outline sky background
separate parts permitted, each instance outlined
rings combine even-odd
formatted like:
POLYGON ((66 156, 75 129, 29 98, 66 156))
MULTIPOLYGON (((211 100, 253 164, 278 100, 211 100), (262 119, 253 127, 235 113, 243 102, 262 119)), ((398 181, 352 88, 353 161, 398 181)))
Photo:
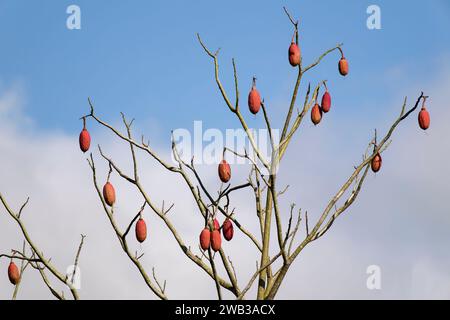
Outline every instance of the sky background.
MULTIPOLYGON (((214 83, 212 61, 205 55, 196 38, 197 31, 212 51, 220 47, 221 79, 233 98, 231 58, 236 59, 245 117, 252 128, 264 127, 263 117, 251 116, 244 106, 253 75, 257 75, 259 91, 265 99, 274 127, 279 127, 288 106, 296 72, 287 62, 287 51, 292 35, 292 27, 281 8, 285 4, 294 16, 300 17, 300 38, 304 64, 312 63, 323 51, 341 42, 350 65, 350 75, 343 79, 337 72, 338 52, 330 54, 319 67, 305 77, 299 101, 303 101, 305 84, 327 79, 333 98, 333 108, 318 128, 305 120, 280 170, 280 183, 291 185, 283 200, 285 212, 293 201, 316 218, 359 160, 375 128, 384 134, 399 112, 405 95, 414 102, 422 90, 431 97, 428 104, 432 127, 425 133, 417 128, 416 114, 399 126, 385 155, 382 171, 376 175, 370 174, 358 200, 325 237, 308 247, 292 268, 278 297, 290 299, 317 298, 450 298, 450 255, 450 207, 445 199, 450 188, 448 129, 450 114, 448 109, 450 78, 450 4, 446 1, 265 1, 194 1, 151 2, 147 1, 1 1, 0 7, 0 190, 16 208, 29 196, 32 200, 25 217, 31 233, 42 249, 63 270, 72 262, 80 232, 89 235, 81 259, 83 286, 80 293, 83 298, 154 298, 120 249, 96 198, 85 156, 78 150, 78 135, 83 124, 77 119, 88 112, 87 97, 93 98, 97 114, 110 123, 120 125, 120 111, 138 119, 135 126, 137 136, 143 133, 166 159, 170 159, 170 130, 178 128, 193 129, 193 121, 202 120, 204 128, 238 128, 238 122, 227 110, 214 83), (373 264, 380 265, 382 272, 382 290, 371 291, 366 288, 366 267, 373 264), (367 8, 371 3, 381 7, 382 30, 370 30, 366 28, 367 8), (71 3, 81 7, 81 30, 68 30, 66 9, 71 3)), ((146 252, 145 265, 157 267, 168 282, 169 297, 214 298, 214 284, 184 257, 160 222, 148 211, 150 240, 139 248, 146 252)), ((188 243, 196 246, 201 220, 180 179, 163 172, 157 165, 143 156, 142 170, 147 185, 157 202, 176 200, 173 216, 188 243)), ((112 135, 92 122, 88 122, 94 146, 99 143, 126 168, 130 168, 127 146, 119 143, 112 135)), ((253 271, 257 257, 251 246, 243 250, 244 237, 238 234, 235 243, 226 244, 239 267, 238 277, 244 285, 253 271)), ((136 213, 142 201, 130 187, 113 177, 118 189, 119 219, 123 226, 136 213)), ((0 252, 21 247, 22 240, 17 227, 1 208, 0 213, 0 252)), ((28 271, 19 298, 50 298, 48 291, 32 271, 28 271)), ((257 227, 248 194, 243 193, 234 200, 250 229, 257 227)), ((218 187, 215 166, 200 168, 211 189, 218 187)), ((12 291, 6 277, 0 277, 0 299, 9 298, 12 291)), ((245 168, 235 168, 239 181, 245 181, 245 168)), ((0 268, 6 270, 8 261, 1 259, 0 268)))

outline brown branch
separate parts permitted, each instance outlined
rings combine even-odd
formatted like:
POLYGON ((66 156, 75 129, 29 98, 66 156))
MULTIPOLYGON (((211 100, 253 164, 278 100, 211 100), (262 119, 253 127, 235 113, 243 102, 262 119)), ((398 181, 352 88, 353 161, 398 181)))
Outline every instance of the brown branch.
POLYGON ((207 197, 213 206, 217 208, 225 217, 230 219, 240 230, 242 232, 252 241, 259 250, 262 248, 257 239, 245 228, 240 224, 238 220, 231 215, 228 214, 225 209, 222 208, 213 198, 206 188, 202 180, 194 166, 193 159, 192 160, 190 165, 186 164, 188 168, 192 171, 196 178, 200 186, 200 187, 207 197))
POLYGON ((276 255, 267 263, 262 266, 264 267, 259 268, 253 275, 244 289, 241 294, 238 298, 238 300, 242 300, 245 296, 245 295, 252 286, 258 275, 269 267, 281 256, 281 252, 276 255))
POLYGON ((343 45, 343 43, 339 43, 341 44, 338 44, 334 47, 330 49, 329 49, 325 52, 314 62, 310 65, 304 69, 303 73, 305 73, 309 70, 313 68, 319 64, 322 60, 324 58, 329 54, 334 51, 337 50, 341 50, 341 48, 343 45))
POLYGON ((221 286, 219 280, 219 278, 214 261, 214 259, 212 255, 212 251, 211 248, 208 248, 209 262, 210 260, 211 268, 212 268, 217 292, 219 301, 220 300, 222 300, 221 286))
MULTIPOLYGON (((158 287, 154 285, 150 278, 141 264, 138 257, 134 256, 130 250, 129 250, 127 242, 116 223, 113 214, 113 209, 109 210, 104 200, 101 192, 97 182, 96 171, 94 160, 92 154, 90 156, 90 161, 88 160, 90 166, 92 171, 93 183, 103 207, 112 227, 115 232, 123 250, 139 271, 145 282, 151 291, 159 298, 163 300, 167 300, 167 296, 160 291, 158 287)), ((112 164, 113 168, 118 169, 117 166, 113 165, 112 161, 108 162, 112 164)))
POLYGON ((81 234, 81 239, 80 243, 75 259, 74 266, 74 270, 72 276, 71 283, 73 284, 75 277, 76 271, 78 266, 80 254, 84 243, 84 239, 87 237, 85 235, 81 234))
MULTIPOLYGON (((166 215, 161 212, 152 202, 139 182, 132 179, 127 179, 126 177, 113 161, 105 155, 101 154, 103 158, 107 161, 112 163, 112 165, 121 177, 123 177, 128 181, 137 187, 137 188, 149 206, 164 222, 182 250, 189 259, 195 263, 205 271, 212 277, 214 276, 212 271, 201 259, 196 256, 189 250, 180 236, 166 215)), ((234 293, 235 289, 231 284, 221 278, 219 279, 221 286, 234 293)), ((138 267, 141 273, 146 275, 145 271, 135 257, 129 255, 133 261, 138 267)), ((152 287, 158 291, 153 285, 148 277, 149 276, 143 276, 149 286, 152 285, 152 287)), ((98 194, 102 202, 104 202, 100 192, 97 185, 98 194)), ((122 238, 122 234, 117 229, 116 233, 122 238)), ((111 215, 108 213, 108 217, 110 217, 110 221, 113 220, 111 215)), ((104 203, 104 207, 107 213, 108 209, 104 203)), ((121 240, 121 243, 126 244, 126 241, 121 240)), ((91 163, 93 163, 93 159, 91 159, 91 163)))
POLYGON ((290 13, 288 11, 286 7, 284 5, 283 8, 286 14, 293 25, 296 29, 298 28, 299 20, 294 20, 290 13))
POLYGON ((141 207, 139 211, 134 217, 131 221, 123 234, 122 238, 125 239, 130 230, 131 230, 132 226, 137 219, 142 215, 142 213, 144 210, 147 203, 146 200, 143 205, 141 207))
POLYGON ((155 269, 153 266, 152 270, 153 280, 154 278, 155 282, 158 286, 162 293, 164 294, 166 289, 166 285, 167 283, 165 279, 163 286, 162 284, 162 287, 156 276, 155 269))
POLYGON ((212 58, 214 62, 215 74, 215 80, 221 94, 226 104, 230 110, 232 112, 236 115, 241 124, 242 127, 246 133, 251 145, 257 156, 260 162, 269 170, 269 165, 267 161, 263 156, 257 146, 253 136, 239 109, 233 106, 230 101, 220 81, 219 77, 219 73, 218 52, 213 54, 206 46, 202 41, 199 34, 197 34, 198 41, 206 53, 212 58))

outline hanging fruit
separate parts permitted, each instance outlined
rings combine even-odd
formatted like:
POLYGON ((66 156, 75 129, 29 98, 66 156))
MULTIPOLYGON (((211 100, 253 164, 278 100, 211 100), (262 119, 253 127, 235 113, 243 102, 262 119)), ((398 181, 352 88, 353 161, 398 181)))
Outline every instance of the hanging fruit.
POLYGON ((111 207, 112 207, 116 200, 116 197, 115 190, 112 184, 108 181, 104 186, 103 189, 103 193, 104 199, 107 205, 111 207))
POLYGON ((8 277, 11 283, 11 284, 16 285, 19 283, 20 279, 20 272, 18 268, 14 262, 12 261, 11 261, 8 268, 8 277))
POLYGON ((221 239, 221 235, 219 230, 215 230, 211 232, 211 248, 216 252, 220 250, 221 248, 221 244, 222 240, 221 239))
POLYGON ((222 230, 224 238, 228 241, 231 241, 233 237, 234 233, 234 229, 233 224, 231 220, 227 218, 224 222, 222 226, 222 230))
POLYGON ((345 57, 342 49, 339 46, 338 50, 339 49, 341 53, 341 58, 338 65, 340 74, 343 76, 345 76, 347 75, 349 71, 349 67, 348 62, 345 57))
POLYGON ((224 183, 228 183, 231 178, 231 170, 230 166, 227 162, 226 160, 222 160, 219 165, 218 168, 218 173, 220 180, 224 183))
POLYGON ((199 238, 200 240, 200 245, 203 251, 204 250, 208 250, 210 246, 211 240, 211 233, 209 229, 208 228, 204 228, 201 233, 199 238))
POLYGON ((79 144, 81 151, 85 153, 86 152, 89 150, 91 142, 91 138, 89 133, 87 129, 86 128, 86 120, 87 119, 83 118, 83 128, 79 136, 79 144))
POLYGON ((147 227, 144 219, 140 218, 139 219, 136 224, 135 232, 137 241, 141 243, 145 241, 147 237, 147 227))
POLYGON ((253 82, 251 90, 248 96, 248 105, 251 113, 256 114, 259 112, 261 105, 261 98, 259 93, 257 89, 256 88, 256 79, 254 76, 253 81, 253 82))
POLYGON ((301 54, 300 49, 298 45, 295 41, 296 36, 297 34, 297 30, 296 30, 292 38, 292 40, 290 46, 288 50, 288 54, 289 62, 293 67, 299 66, 301 61, 301 54))
POLYGON ((382 159, 380 154, 378 152, 375 157, 372 159, 371 164, 371 168, 374 173, 376 173, 381 169, 382 163, 382 159))
POLYGON ((314 125, 315 125, 319 124, 322 118, 322 110, 319 104, 315 103, 315 104, 311 110, 311 119, 314 125))
POLYGON ((419 125, 421 129, 426 130, 429 128, 430 124, 430 117, 429 113, 426 108, 425 103, 427 98, 428 98, 427 96, 423 98, 423 103, 420 113, 419 111, 418 119, 419 125))
POLYGON ((331 96, 329 92, 325 81, 324 84, 326 90, 322 97, 322 101, 321 106, 323 112, 326 113, 330 111, 331 105, 331 96))

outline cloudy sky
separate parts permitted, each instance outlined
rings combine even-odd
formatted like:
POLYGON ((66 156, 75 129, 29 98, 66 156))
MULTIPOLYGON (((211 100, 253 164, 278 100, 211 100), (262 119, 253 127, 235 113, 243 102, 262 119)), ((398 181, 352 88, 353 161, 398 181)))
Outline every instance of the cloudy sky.
MULTIPOLYGON (((315 220, 360 159, 375 128, 383 135, 399 113, 405 95, 412 104, 422 90, 431 97, 427 105, 431 115, 431 128, 425 133, 417 127, 416 113, 400 125, 389 148, 383 155, 383 169, 376 175, 370 173, 358 200, 338 221, 327 235, 307 247, 290 270, 277 298, 294 299, 336 298, 379 299, 450 298, 450 207, 446 198, 450 185, 450 147, 446 140, 449 132, 450 40, 450 6, 447 1, 348 1, 339 4, 332 1, 231 1, 212 5, 209 1, 159 3, 144 1, 78 1, 38 2, 0 0, 0 153, 0 191, 13 208, 18 208, 29 195, 32 200, 22 216, 31 237, 61 272, 72 264, 81 233, 88 235, 80 259, 82 275, 81 297, 87 299, 155 299, 122 251, 96 196, 86 158, 78 149, 78 135, 82 126, 79 117, 88 112, 87 97, 92 97, 98 115, 120 128, 120 111, 136 119, 134 127, 137 138, 143 133, 162 157, 170 161, 170 130, 180 128, 193 131, 194 120, 202 121, 203 128, 236 129, 240 124, 227 110, 214 84, 212 63, 198 44, 194 33, 199 32, 207 45, 214 49, 220 47, 222 81, 232 95, 231 57, 236 58, 242 94, 244 98, 254 74, 258 77, 258 87, 266 102, 275 128, 279 128, 287 108, 296 73, 287 62, 286 53, 292 34, 292 28, 281 7, 285 5, 301 20, 300 35, 304 62, 308 64, 325 50, 343 41, 351 73, 344 79, 337 74, 338 53, 332 54, 305 79, 313 84, 326 78, 333 97, 333 109, 317 128, 305 120, 279 171, 280 188, 289 183, 290 187, 281 199, 286 221, 290 202, 309 212, 311 220, 315 220), (382 30, 370 30, 366 27, 367 7, 375 3, 381 8, 382 30), (67 7, 74 3, 81 7, 81 30, 67 30, 67 7), (372 265, 380 266, 381 290, 368 290, 366 269, 372 265)), ((142 262, 149 272, 154 266, 160 279, 166 279, 168 298, 212 299, 216 297, 214 283, 185 257, 158 217, 145 209, 150 238, 143 244, 130 240, 132 248, 145 253, 142 262)), ((157 163, 140 153, 141 180, 156 203, 175 203, 170 216, 186 243, 196 249, 202 220, 191 197, 178 176, 163 171, 157 163)), ((256 268, 257 252, 238 231, 234 240, 224 245, 237 269, 242 288, 256 268)), ((93 122, 87 122, 94 146, 98 144, 128 172, 132 169, 127 146, 93 122)), ((112 180, 118 193, 116 218, 124 228, 141 207, 141 199, 134 189, 113 175, 112 180)), ((23 240, 19 229, 2 207, 0 211, 0 253, 20 248, 23 240)), ((44 299, 53 298, 35 270, 26 270, 18 299, 44 299)), ((256 233, 258 228, 250 192, 244 191, 232 198, 239 220, 256 233)), ((14 291, 6 276, 8 260, 1 258, 0 268, 0 299, 9 299, 14 291)), ((216 165, 204 165, 199 169, 211 191, 219 188, 216 165)), ((233 169, 233 183, 243 183, 246 178, 246 167, 235 165, 233 169)), ((257 129, 264 126, 262 115, 252 116, 242 108, 250 126, 257 129)), ((107 168, 93 147, 101 181, 106 180, 107 168)), ((305 82, 298 101, 303 101, 305 82)))

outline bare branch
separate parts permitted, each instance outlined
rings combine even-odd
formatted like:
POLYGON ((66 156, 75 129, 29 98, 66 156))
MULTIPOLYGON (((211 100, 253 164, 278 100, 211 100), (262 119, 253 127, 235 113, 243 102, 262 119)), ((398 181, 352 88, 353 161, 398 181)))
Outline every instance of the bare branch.
POLYGON ((9 214, 16 222, 21 230, 24 237, 27 242, 38 257, 48 270, 60 281, 65 284, 69 287, 74 299, 78 300, 79 297, 77 289, 70 284, 66 283, 65 276, 61 273, 51 264, 49 260, 45 259, 43 253, 39 251, 37 247, 31 239, 26 228, 24 224, 20 219, 16 213, 11 209, 1 193, 0 194, 0 199, 4 207, 9 214))
POLYGON ((72 276, 71 283, 73 284, 75 277, 76 271, 78 266, 80 254, 84 243, 84 239, 87 237, 85 235, 81 234, 81 240, 75 259, 74 266, 74 270, 72 276))

